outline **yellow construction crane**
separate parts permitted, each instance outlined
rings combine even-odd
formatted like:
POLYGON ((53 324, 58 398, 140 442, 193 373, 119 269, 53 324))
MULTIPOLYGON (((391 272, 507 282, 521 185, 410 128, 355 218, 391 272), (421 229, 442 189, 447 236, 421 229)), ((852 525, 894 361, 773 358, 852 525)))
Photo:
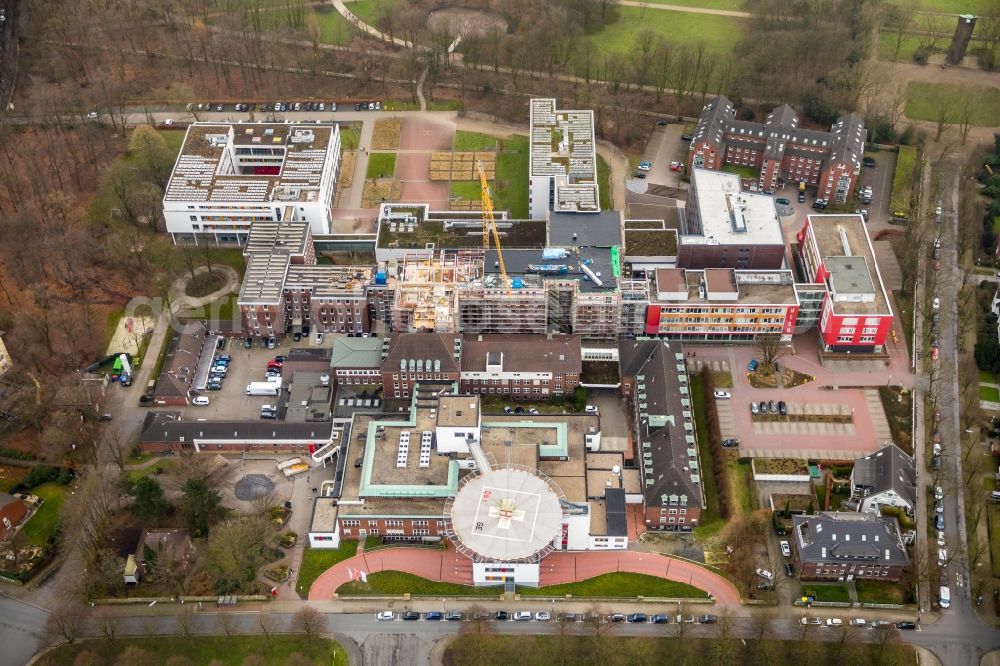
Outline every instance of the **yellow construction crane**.
POLYGON ((487 179, 481 161, 477 161, 476 165, 481 185, 483 236, 484 257, 485 261, 485 253, 489 248, 489 236, 492 234, 497 253, 499 266, 504 286, 509 293, 511 289, 511 284, 506 272, 494 214, 494 210, 487 179))

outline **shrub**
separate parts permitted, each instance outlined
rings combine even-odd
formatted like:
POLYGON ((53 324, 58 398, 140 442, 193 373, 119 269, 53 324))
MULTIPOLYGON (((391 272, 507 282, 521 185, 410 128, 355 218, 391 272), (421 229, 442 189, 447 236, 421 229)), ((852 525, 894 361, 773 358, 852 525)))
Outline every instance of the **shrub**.
POLYGON ((719 516, 725 519, 730 516, 730 489, 728 483, 728 476, 725 469, 725 450, 722 445, 721 432, 716 401, 714 397, 714 383, 710 368, 707 364, 701 371, 702 384, 704 393, 706 422, 712 459, 712 467, 718 492, 718 510, 719 516))
POLYGON ((48 482, 57 480, 60 476, 60 471, 56 468, 44 465, 39 465, 31 468, 27 476, 18 485, 24 489, 31 489, 48 482))
POLYGON ((915 62, 920 65, 926 65, 928 60, 929 53, 926 49, 922 47, 918 47, 913 53, 912 57, 915 62))
POLYGON ((12 459, 28 461, 33 460, 34 457, 31 453, 9 448, 0 448, 0 457, 4 457, 12 459))

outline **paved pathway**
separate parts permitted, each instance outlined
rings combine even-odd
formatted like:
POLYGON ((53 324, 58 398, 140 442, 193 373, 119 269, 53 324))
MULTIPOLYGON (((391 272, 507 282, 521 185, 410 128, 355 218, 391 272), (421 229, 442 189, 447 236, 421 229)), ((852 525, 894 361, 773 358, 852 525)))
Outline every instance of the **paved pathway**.
MULTIPOLYGON (((739 605, 740 599, 737 589, 723 577, 694 563, 653 554, 630 551, 612 551, 614 552, 552 553, 544 559, 541 566, 541 582, 542 586, 580 581, 603 574, 619 571, 647 574, 689 584, 706 591, 719 603, 725 605, 739 605)), ((359 555, 340 562, 323 573, 314 583, 309 592, 309 601, 331 600, 337 587, 353 579, 348 570, 363 570, 367 573, 389 570, 402 571, 436 581, 472 585, 472 568, 470 560, 452 550, 445 551, 415 548, 389 548, 359 555)))
POLYGON ((617 4, 624 6, 634 7, 657 10, 661 10, 702 14, 741 18, 752 18, 754 15, 748 12, 728 10, 711 9, 707 8, 664 4, 657 2, 641 2, 633 0, 618 0, 617 4))

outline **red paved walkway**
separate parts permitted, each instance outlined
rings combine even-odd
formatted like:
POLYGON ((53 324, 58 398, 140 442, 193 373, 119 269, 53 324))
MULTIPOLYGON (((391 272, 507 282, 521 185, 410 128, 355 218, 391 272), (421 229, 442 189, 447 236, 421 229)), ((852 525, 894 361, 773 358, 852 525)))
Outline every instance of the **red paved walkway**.
MULTIPOLYGON (((619 571, 647 574, 693 585, 711 594, 720 605, 738 605, 740 600, 736 588, 724 578, 700 566, 684 561, 652 554, 629 551, 612 552, 554 553, 544 558, 541 568, 541 585, 548 585, 579 581, 599 575, 619 571)), ((472 561, 450 550, 446 551, 414 548, 389 548, 356 556, 331 567, 316 580, 309 592, 309 600, 317 601, 330 600, 338 587, 351 579, 347 568, 354 570, 362 569, 368 573, 389 570, 403 571, 432 580, 472 585, 472 561)))

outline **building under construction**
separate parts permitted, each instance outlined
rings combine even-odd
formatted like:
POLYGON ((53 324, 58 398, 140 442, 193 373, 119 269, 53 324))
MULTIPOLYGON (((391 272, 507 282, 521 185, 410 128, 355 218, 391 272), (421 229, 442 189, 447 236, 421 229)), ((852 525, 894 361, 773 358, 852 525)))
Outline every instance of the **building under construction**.
POLYGON ((460 288, 479 279, 482 274, 482 251, 464 250, 449 253, 443 250, 428 256, 417 255, 405 256, 398 268, 395 295, 391 314, 392 330, 397 333, 422 332, 452 333, 458 331, 458 293, 460 288))

